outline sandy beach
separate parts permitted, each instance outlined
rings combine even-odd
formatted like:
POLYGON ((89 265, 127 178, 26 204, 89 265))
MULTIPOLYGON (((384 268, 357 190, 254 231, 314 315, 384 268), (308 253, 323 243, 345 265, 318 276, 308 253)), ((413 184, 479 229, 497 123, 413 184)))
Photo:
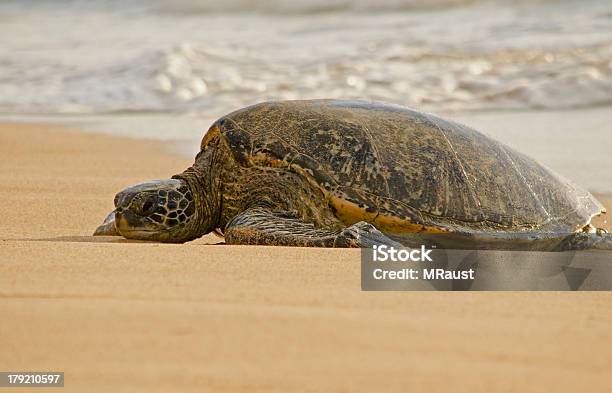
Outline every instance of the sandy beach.
MULTIPOLYGON (((604 292, 582 293, 369 293, 360 291, 359 250, 226 246, 214 235, 183 245, 131 242, 113 237, 89 236, 112 208, 112 196, 124 186, 148 179, 165 178, 184 169, 192 160, 170 154, 162 142, 150 142, 81 133, 58 125, 4 124, 0 126, 0 310, 0 370, 65 371, 65 391, 76 392, 196 392, 371 392, 375 391, 480 392, 610 392, 612 359, 612 294, 604 292)), ((598 196, 606 206, 612 207, 612 197, 598 196)))

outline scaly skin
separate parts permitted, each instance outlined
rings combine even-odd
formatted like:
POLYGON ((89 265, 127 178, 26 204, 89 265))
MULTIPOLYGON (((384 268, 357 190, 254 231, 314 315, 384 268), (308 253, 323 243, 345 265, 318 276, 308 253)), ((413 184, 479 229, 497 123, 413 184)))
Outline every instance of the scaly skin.
POLYGON ((325 203, 324 196, 318 188, 312 186, 298 175, 280 168, 242 167, 235 161, 226 141, 220 134, 210 140, 198 156, 193 166, 182 173, 173 177, 186 181, 190 186, 193 194, 199 196, 198 207, 198 219, 193 221, 197 224, 192 227, 194 234, 204 234, 216 229, 223 233, 231 221, 238 215, 248 209, 257 207, 277 211, 283 211, 302 221, 310 223, 316 228, 324 228, 331 232, 340 230, 345 227, 336 217, 332 209, 325 203))

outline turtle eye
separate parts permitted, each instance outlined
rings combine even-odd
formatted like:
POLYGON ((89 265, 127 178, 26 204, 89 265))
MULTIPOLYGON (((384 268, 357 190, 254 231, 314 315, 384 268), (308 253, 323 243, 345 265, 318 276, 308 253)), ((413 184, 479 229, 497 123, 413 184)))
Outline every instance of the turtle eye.
POLYGON ((155 210, 157 202, 157 198, 153 195, 149 195, 145 200, 142 206, 141 213, 143 215, 147 215, 151 214, 155 210))

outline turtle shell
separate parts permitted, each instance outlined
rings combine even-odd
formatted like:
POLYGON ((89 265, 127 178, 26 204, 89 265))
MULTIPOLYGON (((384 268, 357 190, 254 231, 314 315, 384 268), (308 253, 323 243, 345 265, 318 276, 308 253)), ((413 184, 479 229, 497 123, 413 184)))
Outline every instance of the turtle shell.
MULTIPOLYGON (((576 231, 588 224, 593 216, 604 211, 602 205, 589 193, 557 175, 534 160, 469 127, 400 106, 359 101, 313 100, 262 103, 239 110, 221 118, 213 125, 226 139, 237 162, 245 166, 277 166, 300 173, 323 190, 338 217, 348 224, 362 220, 374 223, 380 229, 392 232, 413 231, 530 231, 559 232, 576 231)), ((203 148, 209 138, 204 137, 203 148)))

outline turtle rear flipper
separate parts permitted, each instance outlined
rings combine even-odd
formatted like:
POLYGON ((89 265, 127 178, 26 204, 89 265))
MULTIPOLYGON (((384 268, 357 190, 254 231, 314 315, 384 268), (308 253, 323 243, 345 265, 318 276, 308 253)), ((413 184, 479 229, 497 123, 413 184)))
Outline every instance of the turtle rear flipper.
POLYGON ((595 233, 583 232, 574 233, 564 238, 559 245, 554 251, 585 250, 605 250, 612 251, 612 235, 602 230, 597 230, 595 233))
POLYGON ((364 222, 360 222, 342 230, 336 231, 316 228, 312 223, 303 221, 287 211, 273 211, 262 208, 251 208, 241 213, 230 222, 224 232, 227 244, 274 245, 312 247, 370 247, 376 244, 384 244, 392 246, 401 247, 401 245, 387 237, 370 224, 364 222))

